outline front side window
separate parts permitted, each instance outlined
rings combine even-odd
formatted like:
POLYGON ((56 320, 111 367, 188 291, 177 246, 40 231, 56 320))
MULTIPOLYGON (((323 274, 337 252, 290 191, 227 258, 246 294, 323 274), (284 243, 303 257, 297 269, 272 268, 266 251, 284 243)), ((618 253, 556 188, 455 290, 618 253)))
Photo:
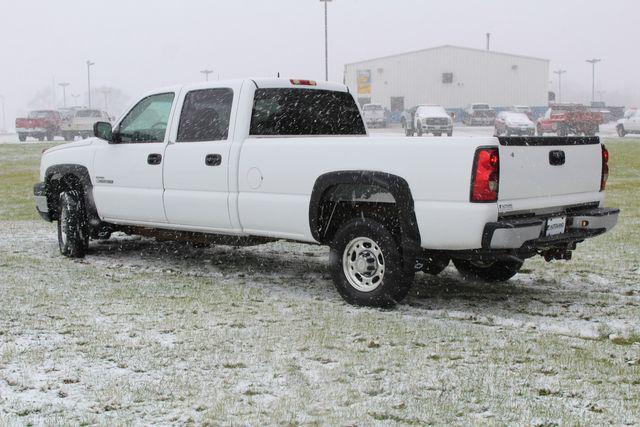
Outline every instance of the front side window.
POLYGON ((174 97, 173 92, 148 96, 134 106, 120 124, 118 133, 119 137, 118 142, 127 143, 163 142, 164 140, 170 113, 174 97))
POLYGON ((280 89, 257 89, 254 98, 254 104, 251 121, 250 134, 256 136, 294 136, 317 135, 366 135, 366 130, 357 106, 352 96, 348 93, 328 90, 279 88, 280 89))
POLYGON ((233 90, 229 88, 216 88, 212 89, 197 90, 187 93, 183 105, 178 129, 177 142, 190 142, 227 140, 233 99, 233 90))

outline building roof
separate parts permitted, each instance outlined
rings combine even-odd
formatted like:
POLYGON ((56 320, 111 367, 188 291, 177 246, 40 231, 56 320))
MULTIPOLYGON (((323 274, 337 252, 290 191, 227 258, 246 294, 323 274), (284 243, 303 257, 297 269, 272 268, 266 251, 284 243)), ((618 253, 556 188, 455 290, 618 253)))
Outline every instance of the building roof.
POLYGON ((453 49, 464 50, 476 52, 483 52, 496 55, 501 55, 505 56, 516 57, 549 62, 549 60, 547 59, 529 56, 506 53, 489 50, 479 49, 459 46, 451 45, 442 45, 429 48, 416 50, 412 51, 395 54, 358 61, 345 64, 346 66, 351 65, 362 64, 362 63, 402 56, 431 51, 444 48, 453 49))

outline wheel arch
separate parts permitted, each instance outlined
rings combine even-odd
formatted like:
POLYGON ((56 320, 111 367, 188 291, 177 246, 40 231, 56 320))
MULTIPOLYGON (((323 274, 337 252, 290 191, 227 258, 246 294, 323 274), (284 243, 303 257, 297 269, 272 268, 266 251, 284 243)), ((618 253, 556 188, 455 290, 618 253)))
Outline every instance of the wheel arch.
POLYGON ((48 167, 45 172, 45 177, 44 181, 50 218, 53 220, 58 218, 58 200, 61 192, 67 190, 74 190, 81 191, 83 196, 88 217, 91 220, 95 218, 99 221, 93 197, 93 186, 88 169, 85 166, 76 164, 59 164, 48 167))
POLYGON ((331 238, 325 234, 331 224, 331 216, 328 223, 326 213, 322 213, 324 202, 383 203, 387 206, 393 204, 397 217, 397 222, 400 233, 400 242, 403 249, 419 250, 421 241, 414 207, 414 203, 410 188, 406 180, 399 176, 393 174, 377 171, 348 170, 327 173, 318 177, 314 185, 309 207, 309 221, 312 237, 320 243, 327 243, 331 238))

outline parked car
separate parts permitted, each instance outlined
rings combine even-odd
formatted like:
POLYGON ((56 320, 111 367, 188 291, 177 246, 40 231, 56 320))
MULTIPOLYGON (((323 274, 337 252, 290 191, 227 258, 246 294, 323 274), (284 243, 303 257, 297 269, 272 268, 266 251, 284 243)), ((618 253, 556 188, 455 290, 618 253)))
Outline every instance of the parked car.
POLYGON ((620 137, 624 137, 628 134, 640 134, 640 110, 628 110, 625 114, 625 118, 618 120, 616 126, 617 132, 620 137))
POLYGON ((387 121, 385 109, 379 104, 370 104, 372 103, 363 105, 363 115, 365 122, 368 127, 387 127, 387 121))
POLYGON ((462 119, 463 123, 469 126, 489 126, 493 125, 495 119, 496 113, 495 109, 491 108, 488 103, 474 103, 467 107, 464 112, 462 119))
POLYGON ((462 275, 490 281, 505 281, 518 273, 525 259, 541 254, 546 260, 569 259, 577 243, 610 230, 616 224, 619 209, 604 208, 604 191, 608 174, 608 153, 598 138, 554 138, 537 139, 481 137, 435 138, 427 143, 417 139, 369 136, 355 100, 345 85, 306 80, 256 79, 200 83, 146 93, 114 126, 107 122, 95 123, 95 138, 55 146, 42 153, 39 182, 33 187, 37 209, 44 220, 57 221, 59 249, 67 257, 84 257, 92 238, 108 238, 112 230, 169 239, 236 245, 260 244, 280 239, 330 246, 331 275, 338 292, 351 304, 388 307, 405 298, 417 270, 438 274, 452 261, 462 275))
POLYGON ((543 117, 538 120, 536 126, 538 135, 542 136, 546 133, 554 133, 558 136, 562 137, 572 134, 579 135, 594 136, 599 130, 599 126, 602 122, 602 113, 591 111, 590 107, 578 104, 552 104, 543 117))
POLYGON ((508 136, 517 135, 522 136, 526 135, 531 136, 535 135, 536 129, 534 124, 525 113, 519 112, 502 111, 496 116, 495 125, 495 135, 498 136, 504 135, 508 136))
POLYGON ((58 111, 52 110, 36 110, 30 112, 26 118, 16 118, 15 123, 16 132, 20 141, 24 142, 28 136, 42 141, 46 138, 48 141, 52 141, 56 135, 60 135, 60 131, 61 117, 58 111))
POLYGON ((435 136, 439 136, 446 134, 451 137, 453 133, 453 119, 441 105, 425 105, 417 106, 411 109, 401 117, 401 122, 407 136, 412 136, 416 134, 420 136, 431 133, 435 136))
POLYGON ((93 136, 93 127, 95 123, 100 121, 111 122, 111 119, 107 112, 95 109, 76 109, 73 114, 69 119, 63 121, 61 125, 61 133, 65 140, 73 141, 76 136, 83 138, 93 136))

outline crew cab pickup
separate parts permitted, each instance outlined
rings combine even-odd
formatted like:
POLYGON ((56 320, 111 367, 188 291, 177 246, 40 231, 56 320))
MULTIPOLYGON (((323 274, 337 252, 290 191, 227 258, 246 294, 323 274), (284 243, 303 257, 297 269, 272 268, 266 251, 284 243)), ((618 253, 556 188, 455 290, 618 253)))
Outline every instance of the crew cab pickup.
POLYGON ((378 104, 364 104, 362 110, 365 123, 368 127, 386 127, 387 125, 386 113, 382 105, 378 104))
POLYGON ((515 276, 525 260, 539 254, 548 260, 569 258, 577 243, 615 227, 619 210, 604 207, 604 190, 608 174, 608 153, 598 138, 531 138, 505 137, 408 139, 401 137, 369 137, 353 96, 345 85, 306 80, 251 79, 211 82, 163 89, 146 94, 113 125, 102 121, 95 125, 96 138, 56 146, 42 153, 40 181, 34 188, 37 209, 45 220, 57 221, 59 249, 67 257, 82 257, 90 247, 89 239, 106 238, 114 231, 170 239, 238 245, 259 244, 279 239, 330 246, 330 267, 336 288, 346 301, 359 305, 390 306, 405 297, 418 270, 438 275, 451 261, 464 276, 499 282, 515 276))
POLYGON ((407 136, 413 136, 414 134, 421 135, 431 133, 435 136, 439 136, 446 134, 451 137, 453 133, 453 118, 446 112, 445 108, 439 105, 419 105, 404 113, 401 118, 401 123, 407 136))
POLYGON ((76 136, 83 138, 94 136, 93 127, 95 123, 100 121, 111 122, 110 116, 104 111, 93 109, 81 108, 83 109, 75 109, 68 119, 63 121, 61 125, 61 133, 65 140, 73 141, 76 136))
POLYGON ((20 141, 25 142, 27 137, 32 137, 41 141, 45 138, 49 141, 53 140, 55 136, 60 134, 61 117, 58 111, 52 110, 38 110, 29 112, 28 117, 16 118, 15 125, 16 132, 20 141))

